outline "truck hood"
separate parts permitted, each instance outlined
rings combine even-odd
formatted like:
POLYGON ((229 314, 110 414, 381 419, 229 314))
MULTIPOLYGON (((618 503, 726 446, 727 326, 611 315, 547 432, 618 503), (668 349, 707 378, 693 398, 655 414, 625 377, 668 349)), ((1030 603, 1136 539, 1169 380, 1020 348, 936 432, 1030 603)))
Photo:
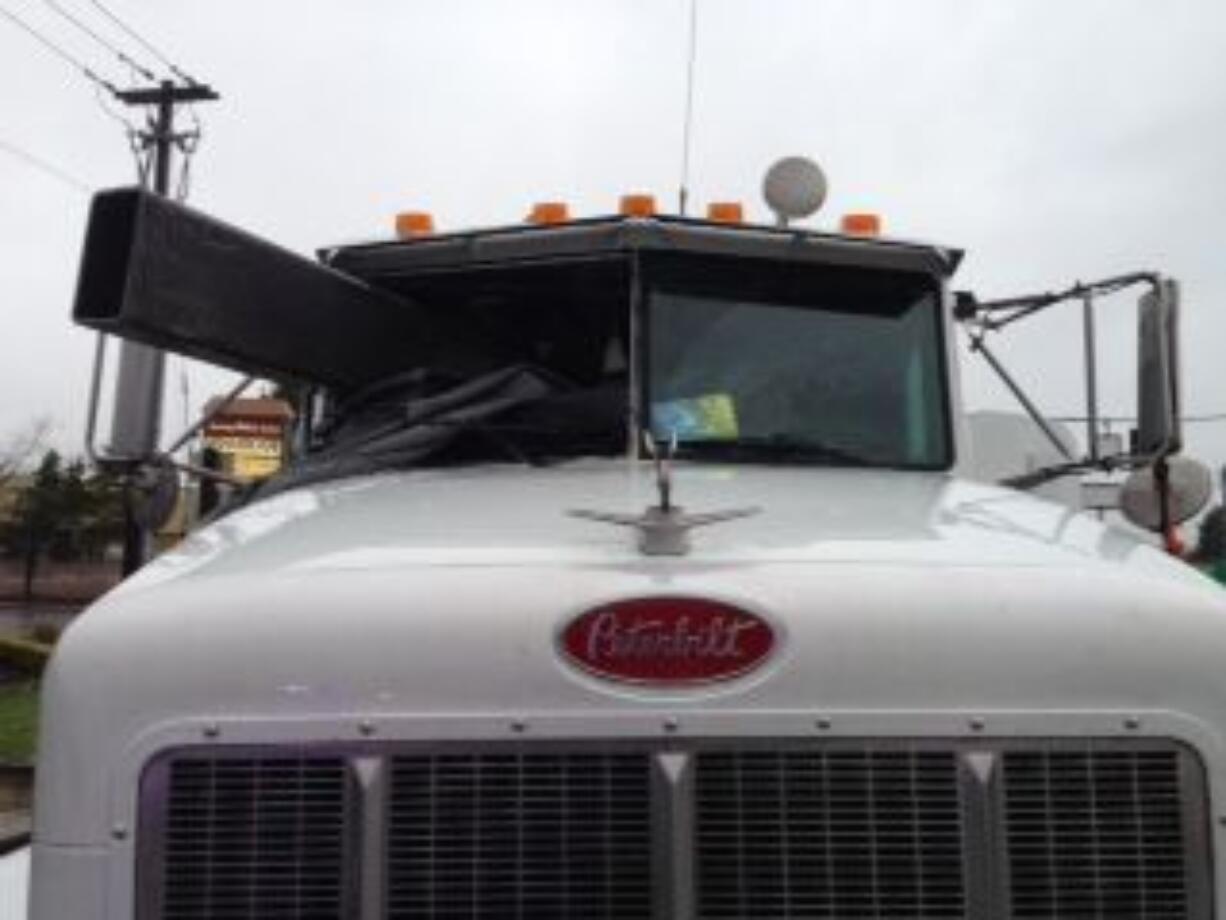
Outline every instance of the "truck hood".
MULTIPOLYGON (((1226 704, 1226 595, 1215 585, 1117 530, 1018 494, 936 475, 689 466, 675 470, 677 500, 695 513, 738 507, 760 507, 756 515, 704 528, 685 557, 644 557, 626 529, 567 517, 568 508, 634 513, 654 500, 651 471, 608 461, 537 471, 491 469, 390 475, 286 493, 240 511, 202 531, 79 617, 63 638, 45 679, 36 832, 45 842, 102 843, 115 823, 131 821, 136 776, 156 751, 183 744, 356 739, 359 724, 385 738, 482 737, 526 723, 535 737, 651 733, 669 718, 707 733, 812 730, 814 713, 834 713, 841 730, 863 735, 883 730, 865 714, 887 714, 896 733, 955 735, 974 712, 993 732, 1002 713, 1064 713, 1042 724, 1042 733, 1089 730, 1069 713, 1132 713, 1173 712, 1221 745, 1226 704), (580 615, 612 600, 654 596, 700 596, 758 613, 776 629, 777 647, 762 668, 719 684, 667 690, 603 680, 571 665, 559 649, 558 635, 580 615)), ((1036 730, 1001 721, 1002 732, 1036 730)))
MULTIPOLYGON (((655 474, 649 465, 622 461, 586 461, 545 469, 503 466, 392 473, 298 489, 251 505, 198 532, 122 587, 125 594, 183 577, 268 575, 347 570, 399 569, 408 566, 485 565, 650 564, 637 549, 634 530, 575 518, 574 509, 633 515, 658 502, 655 474)), ((747 562, 892 562, 929 565, 1074 566, 1127 564, 1169 577, 1197 577, 1119 528, 1101 526, 1089 516, 1009 490, 956 480, 944 475, 885 471, 677 464, 673 499, 691 513, 754 508, 753 515, 695 531, 687 564, 747 562)))

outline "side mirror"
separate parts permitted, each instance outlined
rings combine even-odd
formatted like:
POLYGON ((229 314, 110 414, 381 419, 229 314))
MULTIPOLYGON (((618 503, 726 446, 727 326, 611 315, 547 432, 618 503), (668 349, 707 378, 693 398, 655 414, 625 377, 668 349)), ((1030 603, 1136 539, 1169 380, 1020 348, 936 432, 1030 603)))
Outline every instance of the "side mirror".
MULTIPOLYGON (((1173 457, 1163 461, 1167 466, 1167 525, 1178 525, 1194 517, 1210 503, 1213 494, 1212 473, 1204 464, 1186 457, 1173 457)), ((1161 533, 1163 513, 1159 484, 1153 467, 1145 467, 1133 471, 1122 485, 1119 495, 1119 507, 1128 521, 1143 529, 1161 533)))
POLYGON ((1136 436, 1135 452, 1143 456, 1161 457, 1178 451, 1182 443, 1180 417, 1178 319, 1179 305, 1179 291, 1177 281, 1162 279, 1140 299, 1138 314, 1138 425, 1136 436))

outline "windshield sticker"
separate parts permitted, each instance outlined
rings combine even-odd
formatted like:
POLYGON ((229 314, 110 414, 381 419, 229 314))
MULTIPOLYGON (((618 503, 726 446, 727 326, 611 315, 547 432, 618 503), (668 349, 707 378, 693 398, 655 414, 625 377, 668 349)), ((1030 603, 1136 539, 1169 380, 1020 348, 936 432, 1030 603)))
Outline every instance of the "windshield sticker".
POLYGON ((719 393, 685 399, 657 402, 652 405, 652 428, 658 436, 666 438, 674 436, 680 441, 734 439, 740 435, 735 406, 730 395, 719 393))

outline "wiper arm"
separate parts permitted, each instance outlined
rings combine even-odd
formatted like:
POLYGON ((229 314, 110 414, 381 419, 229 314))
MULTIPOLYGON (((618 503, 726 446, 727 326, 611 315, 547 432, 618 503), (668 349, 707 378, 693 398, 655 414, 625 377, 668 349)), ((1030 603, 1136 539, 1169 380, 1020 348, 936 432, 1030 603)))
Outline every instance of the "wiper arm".
POLYGON ((705 453, 716 454, 731 454, 744 459, 765 461, 787 459, 804 459, 829 461, 848 466, 873 466, 872 460, 852 450, 813 439, 795 437, 783 434, 762 436, 742 436, 738 438, 682 441, 677 449, 681 455, 700 456, 705 453))
POLYGON ((1110 471, 1130 468, 1127 458, 1102 457, 1097 460, 1086 459, 1042 466, 1026 473, 1014 475, 998 480, 996 484, 1024 491, 1029 491, 1052 481, 1065 477, 1093 471, 1110 471))
POLYGON ((450 429, 454 435, 469 433, 479 435, 514 461, 537 467, 549 466, 556 460, 590 454, 595 455, 615 454, 625 452, 621 432, 611 445, 609 433, 597 430, 585 431, 542 425, 508 423, 482 418, 464 420, 436 419, 421 423, 422 428, 450 429))

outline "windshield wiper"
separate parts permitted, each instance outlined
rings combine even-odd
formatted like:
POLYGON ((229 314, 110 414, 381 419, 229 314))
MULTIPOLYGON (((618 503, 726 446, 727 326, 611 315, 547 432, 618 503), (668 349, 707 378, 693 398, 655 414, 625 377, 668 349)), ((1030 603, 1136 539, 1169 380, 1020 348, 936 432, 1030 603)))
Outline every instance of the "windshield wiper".
MULTIPOLYGON (((584 456, 604 456, 625 454, 624 433, 617 431, 611 432, 597 429, 585 430, 537 424, 503 422, 484 418, 438 419, 420 423, 420 428, 450 430, 454 436, 473 435, 478 436, 510 461, 540 467, 552 465, 556 461, 584 456)), ((423 457, 422 461, 428 464, 429 457, 423 457)), ((449 445, 440 446, 439 452, 449 445)))
POLYGON ((826 443, 815 439, 797 437, 785 434, 774 434, 763 436, 741 436, 737 438, 681 441, 678 446, 678 455, 695 459, 707 457, 742 460, 750 462, 774 462, 786 460, 809 460, 822 461, 847 466, 871 466, 875 463, 865 456, 843 447, 826 443))

